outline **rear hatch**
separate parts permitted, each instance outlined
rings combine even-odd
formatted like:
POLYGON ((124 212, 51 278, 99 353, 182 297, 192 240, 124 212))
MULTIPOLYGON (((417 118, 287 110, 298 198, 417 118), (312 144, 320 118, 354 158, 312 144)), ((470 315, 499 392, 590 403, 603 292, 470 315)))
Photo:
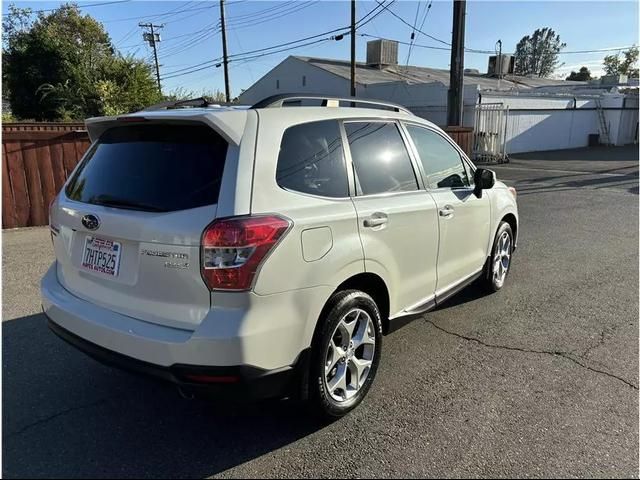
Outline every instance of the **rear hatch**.
POLYGON ((200 323, 210 308, 210 293, 200 274, 200 243, 203 230, 215 219, 219 192, 228 148, 228 142, 208 125, 195 122, 161 123, 154 122, 116 123, 104 130, 88 152, 51 209, 51 221, 55 252, 58 260, 58 279, 68 291, 81 298, 119 313, 153 323, 192 330, 200 323))

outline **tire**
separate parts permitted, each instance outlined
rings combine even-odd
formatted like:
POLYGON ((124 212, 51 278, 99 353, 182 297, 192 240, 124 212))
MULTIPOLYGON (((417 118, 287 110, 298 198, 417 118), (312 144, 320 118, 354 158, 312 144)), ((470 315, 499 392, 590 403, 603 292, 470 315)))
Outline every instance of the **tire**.
POLYGON ((509 223, 502 221, 499 226, 492 246, 491 256, 487 261, 482 283, 485 288, 490 292, 496 292, 503 287, 510 270, 513 251, 513 233, 509 223))
POLYGON ((372 298, 365 293, 357 290, 346 290, 334 294, 328 302, 319 321, 312 347, 308 390, 310 405, 314 412, 326 419, 336 419, 345 415, 359 405, 367 394, 374 380, 381 357, 382 341, 382 322, 378 307, 372 298))

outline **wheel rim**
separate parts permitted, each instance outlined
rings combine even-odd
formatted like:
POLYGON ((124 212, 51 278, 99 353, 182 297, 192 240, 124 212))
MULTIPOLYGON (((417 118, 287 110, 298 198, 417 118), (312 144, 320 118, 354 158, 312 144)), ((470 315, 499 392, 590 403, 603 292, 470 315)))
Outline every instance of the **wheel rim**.
POLYGON ((493 274, 496 284, 501 285, 504 281, 510 265, 511 249, 511 238, 508 232, 504 231, 501 235, 496 244, 493 261, 493 274))
POLYGON ((361 389, 369 375, 375 352, 375 327, 370 315, 365 310, 354 308, 344 315, 338 324, 330 338, 326 350, 323 372, 323 379, 328 392, 333 399, 338 402, 344 402, 354 397, 361 389))

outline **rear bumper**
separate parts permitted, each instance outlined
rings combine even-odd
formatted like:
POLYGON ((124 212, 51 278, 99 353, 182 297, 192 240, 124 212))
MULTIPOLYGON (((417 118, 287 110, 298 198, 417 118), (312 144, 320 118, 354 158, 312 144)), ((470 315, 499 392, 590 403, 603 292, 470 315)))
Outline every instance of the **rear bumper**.
POLYGON ((78 297, 66 290, 58 281, 55 263, 45 275, 41 283, 42 305, 52 330, 60 337, 101 362, 163 379, 180 385, 184 390, 227 393, 255 398, 278 396, 305 368, 306 356, 317 320, 323 305, 330 293, 323 287, 304 289, 267 296, 261 296, 251 292, 225 294, 217 293, 212 296, 213 308, 194 331, 186 330, 147 322, 118 313, 78 297), (215 384, 190 381, 188 375, 228 378, 215 384))
POLYGON ((127 371, 152 377, 175 384, 185 393, 200 397, 229 400, 254 400, 279 397, 290 394, 294 394, 308 367, 309 349, 303 351, 295 365, 271 371, 249 366, 212 367, 197 365, 173 365, 169 367, 163 367, 117 353, 85 340, 60 326, 48 318, 48 326, 52 332, 69 344, 101 363, 127 371), (191 375, 205 376, 209 379, 207 383, 191 380, 191 375))

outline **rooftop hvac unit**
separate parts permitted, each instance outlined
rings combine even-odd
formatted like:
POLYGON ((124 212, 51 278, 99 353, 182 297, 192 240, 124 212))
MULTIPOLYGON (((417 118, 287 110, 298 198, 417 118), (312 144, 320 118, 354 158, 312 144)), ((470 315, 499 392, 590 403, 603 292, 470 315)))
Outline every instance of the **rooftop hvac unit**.
POLYGON ((514 56, 510 55, 502 54, 504 55, 494 55, 489 57, 488 68, 488 72, 487 72, 489 76, 502 76, 514 73, 514 56))
POLYGON ((367 42, 367 64, 370 66, 374 66, 381 67, 387 65, 398 65, 398 42, 384 39, 380 39, 367 42))

